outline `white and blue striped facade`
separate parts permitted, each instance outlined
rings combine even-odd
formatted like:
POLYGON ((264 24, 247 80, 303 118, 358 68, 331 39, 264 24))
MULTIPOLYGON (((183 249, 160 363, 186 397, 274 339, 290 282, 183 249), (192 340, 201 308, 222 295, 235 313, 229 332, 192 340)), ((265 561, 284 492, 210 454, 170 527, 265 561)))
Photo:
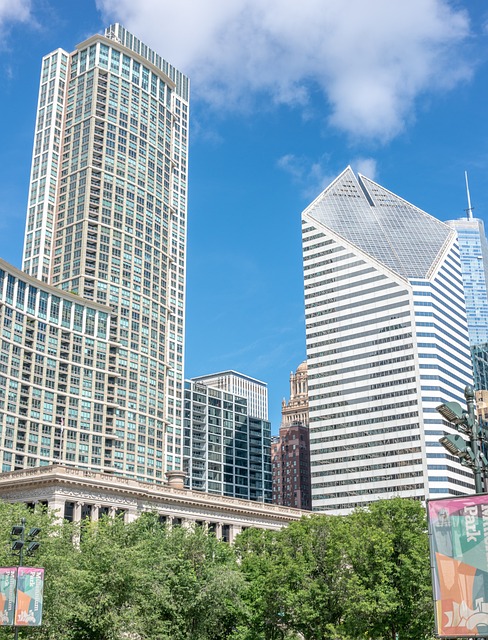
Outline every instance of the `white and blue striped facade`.
POLYGON ((447 399, 464 402, 463 389, 472 379, 471 362, 459 258, 455 236, 448 227, 365 178, 358 179, 348 167, 303 213, 303 241, 307 350, 309 382, 312 501, 314 510, 340 513, 382 498, 397 496, 423 498, 431 496, 464 494, 473 490, 472 474, 442 449, 437 440, 452 429, 434 409, 447 399))

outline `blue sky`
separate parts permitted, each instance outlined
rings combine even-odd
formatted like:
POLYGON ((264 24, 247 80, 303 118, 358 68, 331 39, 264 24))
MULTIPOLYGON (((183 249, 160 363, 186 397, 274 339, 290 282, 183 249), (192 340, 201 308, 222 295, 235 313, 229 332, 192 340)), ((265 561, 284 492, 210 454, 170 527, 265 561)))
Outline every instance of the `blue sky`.
POLYGON ((0 0, 0 256, 20 267, 41 56, 59 47, 72 51, 77 43, 117 20, 188 75, 192 82, 189 193, 186 377, 228 369, 238 370, 268 383, 273 432, 279 428, 281 399, 289 394, 289 374, 305 357, 305 342, 299 214, 348 163, 417 206, 443 220, 461 217, 467 205, 463 171, 468 170, 474 215, 483 219, 488 211, 488 5, 485 1, 409 0, 408 4, 383 0, 266 0, 178 0, 80 0, 0 0))

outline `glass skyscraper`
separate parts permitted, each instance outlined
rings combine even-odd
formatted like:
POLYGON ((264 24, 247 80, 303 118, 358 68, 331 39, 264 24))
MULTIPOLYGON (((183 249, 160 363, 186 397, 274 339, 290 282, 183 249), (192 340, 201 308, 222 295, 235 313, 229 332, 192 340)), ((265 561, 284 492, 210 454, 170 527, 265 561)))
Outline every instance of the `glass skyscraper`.
MULTIPOLYGON (((185 382, 184 429, 184 469, 187 473, 186 484, 190 489, 262 502, 271 502, 272 493, 271 460, 270 456, 271 438, 271 425, 269 421, 253 415, 249 406, 249 398, 223 389, 202 376, 185 382)), ((233 372, 244 380, 247 376, 233 372)))
POLYGON ((483 221, 472 217, 470 207, 467 218, 449 221, 446 223, 457 232, 461 261, 462 275, 464 284, 465 298, 473 367, 474 385, 477 391, 488 390, 488 244, 485 234, 483 221))
POLYGON ((470 341, 472 345, 488 344, 488 296, 487 292, 488 278, 488 245, 485 233, 483 221, 475 218, 466 218, 450 221, 446 223, 457 232, 465 294, 466 308, 470 341))
POLYGON ((6 380, 21 370, 26 357, 41 371, 52 371, 51 389, 46 389, 41 375, 26 381, 22 408, 12 402, 2 418, 10 437, 0 439, 0 450, 22 445, 31 435, 42 434, 45 447, 32 449, 30 458, 19 454, 14 465, 3 470, 61 462, 96 471, 100 470, 154 482, 163 482, 165 471, 182 468, 182 426, 189 92, 188 79, 117 23, 77 46, 72 54, 59 49, 43 58, 35 133, 23 261, 26 280, 3 269, 1 298, 10 307, 5 322, 27 323, 41 339, 23 348, 9 325, 5 339, 6 380), (18 437, 20 415, 25 432, 18 437))
POLYGON ((424 499, 430 496, 470 494, 473 489, 472 474, 439 445, 439 438, 454 430, 436 411, 435 406, 453 399, 464 404, 463 386, 473 381, 460 259, 454 230, 364 176, 357 178, 349 167, 302 213, 303 243, 313 510, 343 512, 381 498, 400 496, 424 499))

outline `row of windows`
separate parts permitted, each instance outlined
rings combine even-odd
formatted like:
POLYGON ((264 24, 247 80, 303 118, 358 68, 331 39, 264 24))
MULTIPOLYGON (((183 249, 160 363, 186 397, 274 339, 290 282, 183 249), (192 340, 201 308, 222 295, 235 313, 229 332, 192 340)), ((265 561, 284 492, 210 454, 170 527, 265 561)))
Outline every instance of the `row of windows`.
POLYGON ((353 339, 356 337, 364 337, 370 335, 375 335, 378 333, 393 331, 400 328, 406 328, 412 326, 410 321, 402 323, 397 322, 400 318, 410 317, 410 311, 404 311, 393 315, 389 314, 375 319, 375 328, 365 331, 355 333, 355 329, 364 328, 364 322, 350 323, 346 326, 342 327, 328 327, 327 329, 307 334, 307 344, 312 347, 325 345, 330 343, 331 344, 340 339, 341 341, 353 339), (330 336, 341 332, 341 337, 331 338, 328 340, 314 344, 314 339, 323 336, 330 336), (389 323, 380 328, 381 323, 389 323))
MULTIPOLYGON (((355 296, 365 294, 366 285, 380 281, 388 281, 384 275, 378 275, 367 278, 363 278, 359 280, 352 280, 353 277, 359 277, 362 272, 348 274, 348 281, 346 284, 323 290, 307 292, 313 287, 309 286, 305 288, 305 301, 319 297, 330 296, 322 302, 335 302, 355 296), (341 296, 336 296, 336 293, 343 290, 348 291, 348 294, 341 296), (353 293, 353 288, 359 288, 362 293, 353 293)), ((396 283, 387 282, 389 283, 383 287, 367 289, 368 294, 390 287, 398 287, 396 283)), ((320 283, 315 283, 314 288, 320 283)), ((323 281, 319 284, 325 284, 323 281)))
MULTIPOLYGON (((408 436, 385 438, 378 440, 362 440, 358 442, 351 442, 347 444, 347 451, 350 451, 360 449, 365 449, 373 447, 382 447, 401 444, 402 443, 411 443, 420 440, 420 434, 412 434, 408 436)), ((344 451, 344 445, 318 449, 313 449, 311 452, 311 456, 316 464, 326 463, 325 459, 320 462, 316 459, 318 455, 324 455, 344 451)), ((392 449, 387 453, 397 455, 398 453, 398 446, 397 449, 392 449)), ((350 437, 357 438, 357 434, 355 437, 352 433, 350 437)))
MULTIPOLYGON (((389 427, 382 426, 378 428, 366 430, 362 431, 360 437, 364 439, 368 437, 390 433, 396 433, 402 431, 418 430, 420 426, 418 422, 408 422, 410 423, 396 425, 389 427)), ((320 437, 314 437, 314 433, 323 432, 323 429, 313 429, 310 438, 310 443, 314 445, 318 443, 326 443, 335 441, 346 440, 352 438, 358 438, 358 432, 342 432, 339 434, 330 434, 320 437)), ((361 421, 348 423, 343 427, 351 428, 368 424, 378 424, 377 420, 361 421)), ((394 415, 382 418, 382 424, 384 421, 401 420, 398 416, 394 415)), ((419 418, 416 411, 406 415, 415 418, 419 418)))
MULTIPOLYGON (((349 470, 349 473, 353 473, 355 478, 335 480, 328 482, 313 483, 313 489, 322 488, 356 485, 378 482, 382 483, 411 478, 421 478, 423 474, 422 470, 406 472, 400 472, 383 475, 364 475, 358 476, 358 471, 362 472, 363 468, 359 469, 349 470)), ((319 499, 327 496, 322 496, 319 494, 314 494, 314 499, 319 499)), ((384 487, 381 487, 377 490, 382 491, 384 487)))
POLYGON ((377 314, 396 309, 400 309, 406 307, 406 301, 402 300, 393 304, 374 307, 350 314, 344 314, 337 317, 327 319, 314 322, 307 322, 307 331, 312 328, 319 327, 336 323, 347 323, 348 320, 359 318, 363 318, 362 327, 368 322, 367 317, 371 315, 374 316, 375 322, 377 314))
MULTIPOLYGON (((401 291, 393 292, 381 296, 377 296, 373 299, 365 299, 353 303, 326 309, 306 314, 306 319, 327 315, 333 313, 339 316, 330 322, 334 322, 342 321, 348 317, 355 317, 350 315, 349 316, 341 315, 346 310, 359 307, 367 307, 370 305, 374 305, 369 309, 364 309, 360 314, 364 316, 368 313, 376 313, 377 309, 376 305, 381 301, 388 300, 399 297, 407 297, 407 293, 402 290, 401 291)), ((394 286, 394 284, 378 288, 383 290, 394 286)), ((357 295, 365 296, 367 292, 359 292, 357 295)), ((323 305, 325 301, 318 304, 323 305)), ((404 303, 408 301, 408 298, 407 298, 404 303)), ((346 300, 349 297, 345 296, 346 300)))
MULTIPOLYGON (((380 349, 364 353, 355 354, 347 357, 330 359, 326 362, 313 362, 315 359, 314 353, 309 356, 309 360, 308 369, 310 370, 327 366, 337 365, 341 363, 376 358, 383 355, 388 355, 394 352, 405 351, 413 348, 412 342, 404 345, 391 346, 384 349, 380 349)), ((382 362, 383 361, 378 361, 375 366, 379 366, 378 362, 382 362)))
MULTIPOLYGON (((313 494, 313 501, 324 499, 330 500, 335 499, 341 499, 347 497, 355 497, 363 495, 389 494, 393 493, 399 495, 404 492, 410 493, 416 491, 424 489, 424 483, 419 483, 417 484, 411 484, 392 486, 385 486, 380 489, 376 488, 352 490, 339 492, 335 492, 328 494, 313 494)), ((314 510, 320 510, 320 505, 317 505, 317 509, 314 505, 314 510)), ((348 502, 347 507, 352 507, 348 502)), ((443 493, 447 492, 444 488, 443 493)), ((338 507, 329 507, 333 509, 338 507)))
MULTIPOLYGON (((404 408, 411 406, 415 406, 418 404, 417 400, 410 400, 397 403, 390 403, 379 405, 374 405, 364 409, 355 408, 355 409, 338 413, 325 415, 319 413, 329 407, 327 405, 316 407, 310 407, 310 413, 311 415, 310 422, 335 421, 355 416, 363 413, 370 414, 368 413, 382 412, 404 408), (313 415, 316 410, 320 415, 313 415)), ((380 420, 386 420, 383 415, 380 420)))
MULTIPOLYGON (((364 342, 351 344, 347 344, 343 346, 332 349, 326 351, 309 353, 309 359, 326 358, 332 355, 360 349, 362 350, 372 346, 376 346, 384 344, 389 344, 397 341, 411 339, 412 335, 411 331, 406 333, 397 335, 390 335, 386 337, 364 342)), ((350 336, 350 339, 358 339, 370 335, 377 335, 379 330, 373 330, 350 336)), ((315 344, 309 346, 314 349, 324 343, 315 343, 315 344)), ((412 343, 408 343, 405 347, 410 347, 412 343)), ((343 340, 339 343, 343 345, 343 340)), ((398 325, 395 329, 400 327, 398 325)))

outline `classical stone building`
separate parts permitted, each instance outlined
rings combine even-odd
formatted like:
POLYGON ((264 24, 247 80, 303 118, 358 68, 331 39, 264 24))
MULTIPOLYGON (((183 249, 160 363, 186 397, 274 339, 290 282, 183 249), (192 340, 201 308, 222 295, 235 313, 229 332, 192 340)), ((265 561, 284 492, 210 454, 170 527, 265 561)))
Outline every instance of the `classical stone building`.
POLYGON ((126 522, 132 522, 143 512, 155 512, 159 514, 160 520, 174 526, 204 526, 215 533, 218 538, 231 543, 242 529, 253 527, 277 530, 305 515, 300 510, 223 496, 217 496, 183 488, 183 474, 177 471, 168 473, 168 484, 164 486, 141 482, 133 479, 56 465, 35 469, 25 469, 0 475, 0 499, 9 502, 23 502, 33 506, 38 502, 53 510, 61 517, 73 522, 86 518, 97 520, 102 514, 123 516, 126 522))

